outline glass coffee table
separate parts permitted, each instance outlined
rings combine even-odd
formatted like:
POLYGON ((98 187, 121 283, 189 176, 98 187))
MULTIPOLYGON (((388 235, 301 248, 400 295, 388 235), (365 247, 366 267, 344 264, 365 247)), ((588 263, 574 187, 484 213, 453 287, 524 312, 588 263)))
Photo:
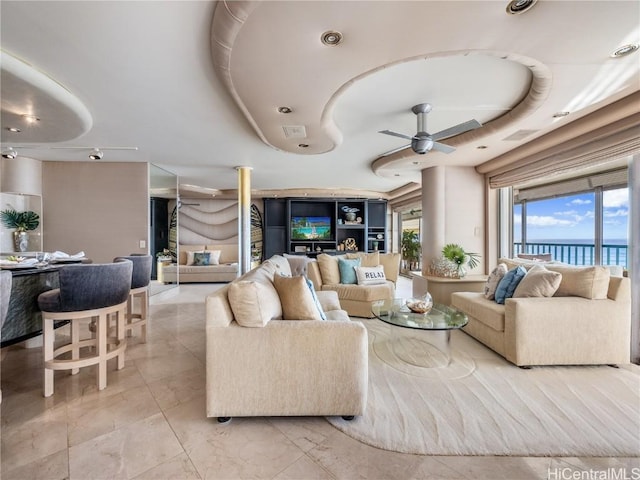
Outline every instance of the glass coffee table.
POLYGON ((406 335, 401 328, 391 328, 391 346, 396 356, 404 362, 417 366, 430 368, 447 366, 451 363, 450 342, 450 334, 451 330, 463 328, 469 321, 466 314, 452 307, 439 304, 434 304, 430 312, 425 314, 415 313, 408 309, 405 299, 395 299, 376 302, 372 307, 372 313, 380 320, 393 326, 425 331, 425 335, 406 335))

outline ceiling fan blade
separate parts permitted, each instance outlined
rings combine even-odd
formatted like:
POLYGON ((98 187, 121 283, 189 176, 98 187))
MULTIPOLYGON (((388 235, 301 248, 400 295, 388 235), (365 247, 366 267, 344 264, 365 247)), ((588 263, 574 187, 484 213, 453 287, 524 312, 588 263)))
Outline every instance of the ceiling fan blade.
POLYGON ((433 150, 448 154, 451 153, 456 150, 455 148, 445 144, 437 142, 433 142, 432 150, 433 150))
POLYGON ((402 134, 388 130, 385 130, 377 132, 380 133, 405 139, 412 140, 413 137, 402 134))
POLYGON ((407 144, 407 145, 402 146, 386 152, 380 155, 380 157, 383 157, 388 156, 411 147, 411 144, 407 144))
POLYGON ((432 135, 432 140, 439 140, 451 137, 478 128, 482 126, 477 120, 473 119, 468 121, 454 126, 440 131, 432 135))

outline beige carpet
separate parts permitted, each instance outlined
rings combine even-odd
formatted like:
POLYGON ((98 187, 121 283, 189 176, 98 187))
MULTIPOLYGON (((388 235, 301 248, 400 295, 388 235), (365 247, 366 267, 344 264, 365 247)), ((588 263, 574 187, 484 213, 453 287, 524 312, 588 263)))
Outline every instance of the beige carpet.
POLYGON ((617 369, 606 366, 582 367, 538 367, 526 370, 515 367, 461 331, 451 332, 452 363, 446 368, 419 368, 398 359, 413 348, 425 349, 421 341, 430 333, 401 329, 401 339, 389 334, 392 327, 377 320, 364 320, 369 332, 369 393, 366 414, 350 422, 337 417, 328 417, 329 422, 348 435, 370 445, 398 452, 439 455, 591 456, 638 456, 640 452, 640 366, 630 365, 617 369))

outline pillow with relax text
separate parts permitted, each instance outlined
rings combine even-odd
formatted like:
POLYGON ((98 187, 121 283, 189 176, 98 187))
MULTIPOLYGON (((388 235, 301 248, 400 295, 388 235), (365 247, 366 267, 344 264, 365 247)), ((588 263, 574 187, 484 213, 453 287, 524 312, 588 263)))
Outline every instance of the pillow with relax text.
POLYGON ((506 299, 512 297, 515 290, 520 282, 525 276, 527 274, 527 270, 522 266, 518 266, 508 271, 500 281, 495 292, 495 301, 499 304, 504 304, 506 299))
POLYGON ((358 285, 369 285, 382 284, 386 283, 386 279, 384 269, 382 265, 379 265, 375 267, 355 267, 355 271, 358 285))

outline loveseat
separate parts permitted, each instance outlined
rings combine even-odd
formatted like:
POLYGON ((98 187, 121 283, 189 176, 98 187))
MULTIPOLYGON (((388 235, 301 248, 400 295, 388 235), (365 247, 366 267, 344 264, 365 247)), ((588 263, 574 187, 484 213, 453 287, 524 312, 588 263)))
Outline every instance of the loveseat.
POLYGON ((178 249, 179 253, 178 258, 178 264, 167 265, 163 267, 163 281, 166 283, 175 283, 179 280, 182 283, 197 282, 205 282, 209 283, 222 282, 230 282, 238 276, 238 244, 215 244, 213 245, 180 245, 178 249), (195 252, 220 252, 220 254, 214 254, 215 264, 203 265, 198 265, 194 264, 194 256, 195 252))
POLYGON ((307 274, 317 291, 333 291, 337 293, 341 306, 352 316, 368 318, 373 318, 372 308, 373 302, 394 298, 395 292, 395 285, 398 279, 400 260, 400 253, 381 253, 377 252, 367 253, 354 252, 341 255, 319 254, 316 260, 310 260, 307 266, 307 274), (367 268, 373 268, 381 265, 384 273, 384 281, 374 284, 346 284, 341 282, 341 273, 339 267, 339 259, 360 259, 360 266, 367 268))
POLYGON ((630 339, 631 321, 630 282, 628 278, 611 276, 608 268, 599 266, 585 267, 576 267, 563 264, 519 261, 512 259, 499 259, 510 270, 522 265, 531 274, 533 266, 542 265, 546 270, 561 273, 559 285, 552 297, 535 297, 506 298, 503 305, 485 297, 484 293, 468 292, 458 292, 451 294, 452 306, 466 313, 470 321, 463 330, 517 366, 554 365, 623 364, 630 362, 630 339))
MULTIPOLYGON (((362 415, 366 405, 368 382, 368 345, 366 328, 360 322, 352 321, 341 307, 334 291, 317 291, 316 296, 326 320, 287 319, 292 308, 296 309, 309 302, 306 296, 310 289, 304 277, 286 277, 292 273, 286 258, 274 256, 246 274, 206 297, 206 404, 207 416, 222 419, 235 416, 300 416, 339 415, 347 417, 362 415), (295 290, 287 285, 291 279, 296 286, 304 281, 304 292, 295 290), (282 288, 279 283, 285 280, 286 287, 282 288)), ((313 310, 316 304, 304 306, 313 310)), ((319 314, 317 309, 310 318, 319 314)))

